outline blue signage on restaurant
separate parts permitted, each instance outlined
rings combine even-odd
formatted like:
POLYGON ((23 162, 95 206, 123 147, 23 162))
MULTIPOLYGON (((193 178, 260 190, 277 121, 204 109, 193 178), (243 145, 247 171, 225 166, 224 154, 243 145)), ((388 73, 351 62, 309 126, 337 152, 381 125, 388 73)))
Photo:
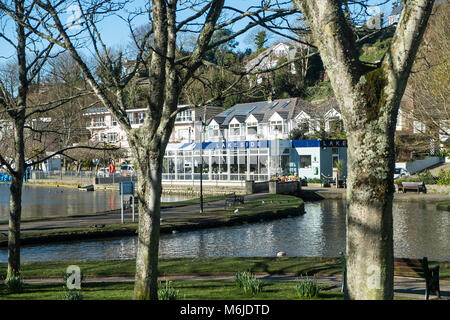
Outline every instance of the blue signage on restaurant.
MULTIPOLYGON (((213 142, 207 142, 203 143, 203 149, 250 149, 269 148, 269 140, 256 140, 254 141, 245 141, 213 142)), ((199 149, 197 145, 195 149, 199 149)))
POLYGON ((323 147, 347 147, 347 140, 336 139, 330 140, 326 139, 328 140, 320 140, 320 146, 323 147))

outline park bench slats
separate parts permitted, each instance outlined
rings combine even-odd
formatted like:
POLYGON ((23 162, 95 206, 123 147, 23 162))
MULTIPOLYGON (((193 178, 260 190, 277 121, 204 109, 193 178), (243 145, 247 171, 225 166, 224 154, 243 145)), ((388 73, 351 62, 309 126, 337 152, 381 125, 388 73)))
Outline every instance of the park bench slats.
MULTIPOLYGON (((429 269, 427 256, 422 259, 394 258, 394 275, 399 276, 419 277, 425 279, 425 299, 428 300, 431 292, 435 292, 438 298, 440 298, 439 275, 439 264, 429 269)), ((346 284, 346 259, 345 255, 341 252, 341 259, 343 278, 342 286, 341 291, 344 292, 346 284)))
POLYGON ((427 192, 425 184, 422 182, 401 182, 397 184, 398 192, 402 191, 404 193, 409 190, 415 191, 418 193, 422 192, 426 193, 427 192))

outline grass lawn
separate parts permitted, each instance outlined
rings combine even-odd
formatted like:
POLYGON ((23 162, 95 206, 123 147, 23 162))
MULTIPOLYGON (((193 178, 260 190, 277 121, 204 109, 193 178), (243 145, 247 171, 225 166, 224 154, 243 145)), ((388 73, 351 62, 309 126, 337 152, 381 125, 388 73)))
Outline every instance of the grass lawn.
MULTIPOLYGON (((283 274, 308 275, 318 274, 337 275, 341 275, 341 267, 339 258, 305 257, 283 257, 279 258, 275 257, 224 257, 222 258, 194 258, 160 259, 159 264, 159 272, 161 276, 179 274, 195 274, 199 275, 216 274, 235 274, 240 271, 250 271, 254 273, 283 274)), ((106 261, 75 261, 53 262, 28 262, 22 263, 22 277, 29 278, 61 277, 68 266, 73 264, 78 265, 85 276, 134 276, 135 268, 135 260, 110 260, 106 261)), ((450 262, 429 262, 432 266, 436 264, 440 264, 440 279, 445 280, 450 280, 450 262)), ((0 278, 5 279, 7 268, 7 263, 0 263, 0 278)))
MULTIPOLYGON (((294 274, 298 275, 307 274, 340 274, 341 271, 339 259, 335 258, 307 257, 256 257, 252 258, 244 257, 236 258, 194 258, 161 259, 159 262, 159 269, 160 275, 171 274, 234 274, 240 271, 245 271, 249 270, 255 273, 284 274, 294 274)), ((134 276, 135 270, 135 260, 108 260, 106 261, 74 261, 52 262, 25 262, 21 264, 23 278, 30 278, 61 277, 68 266, 74 264, 79 266, 84 276, 134 276)), ((0 278, 5 278, 7 269, 7 263, 0 263, 0 278)))
MULTIPOLYGON (((166 202, 162 202, 161 205, 162 208, 171 208, 185 206, 189 205, 200 204, 200 198, 193 198, 195 199, 191 199, 180 201, 166 202)), ((208 196, 203 198, 203 203, 205 203, 219 201, 225 200, 225 196, 208 196)))
MULTIPOLYGON (((299 299, 294 288, 296 281, 288 281, 263 280, 264 286, 262 292, 256 295, 246 294, 242 289, 238 288, 233 280, 226 280, 212 281, 174 281, 170 284, 177 290, 179 290, 179 300, 250 300, 254 299, 261 300, 290 300, 299 299)), ((133 296, 133 283, 86 283, 82 285, 82 294, 84 300, 130 300, 133 296)), ((7 292, 3 285, 0 288, 0 299, 9 300, 60 300, 64 290, 63 285, 53 284, 25 284, 22 293, 11 294, 7 292)), ((343 299, 342 292, 323 290, 315 300, 343 299)))

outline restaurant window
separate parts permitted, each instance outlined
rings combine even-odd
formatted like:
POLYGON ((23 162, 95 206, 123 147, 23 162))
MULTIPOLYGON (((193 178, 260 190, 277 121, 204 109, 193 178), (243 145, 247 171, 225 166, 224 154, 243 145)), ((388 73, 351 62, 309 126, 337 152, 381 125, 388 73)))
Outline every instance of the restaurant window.
POLYGON ((300 155, 300 168, 311 168, 311 155, 300 155))

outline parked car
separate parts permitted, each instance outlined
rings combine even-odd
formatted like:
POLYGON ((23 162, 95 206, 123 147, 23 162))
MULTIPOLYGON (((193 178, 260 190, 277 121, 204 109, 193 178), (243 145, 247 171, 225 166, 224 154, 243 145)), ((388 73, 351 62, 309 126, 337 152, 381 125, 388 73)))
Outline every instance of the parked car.
POLYGON ((402 168, 395 168, 394 171, 394 179, 397 179, 403 177, 410 176, 410 174, 406 169, 402 168))
POLYGON ((125 175, 133 175, 135 171, 134 170, 134 166, 130 164, 123 164, 120 168, 120 174, 125 175))
POLYGON ((109 168, 102 168, 98 170, 97 175, 99 177, 109 177, 110 173, 110 172, 109 168))

